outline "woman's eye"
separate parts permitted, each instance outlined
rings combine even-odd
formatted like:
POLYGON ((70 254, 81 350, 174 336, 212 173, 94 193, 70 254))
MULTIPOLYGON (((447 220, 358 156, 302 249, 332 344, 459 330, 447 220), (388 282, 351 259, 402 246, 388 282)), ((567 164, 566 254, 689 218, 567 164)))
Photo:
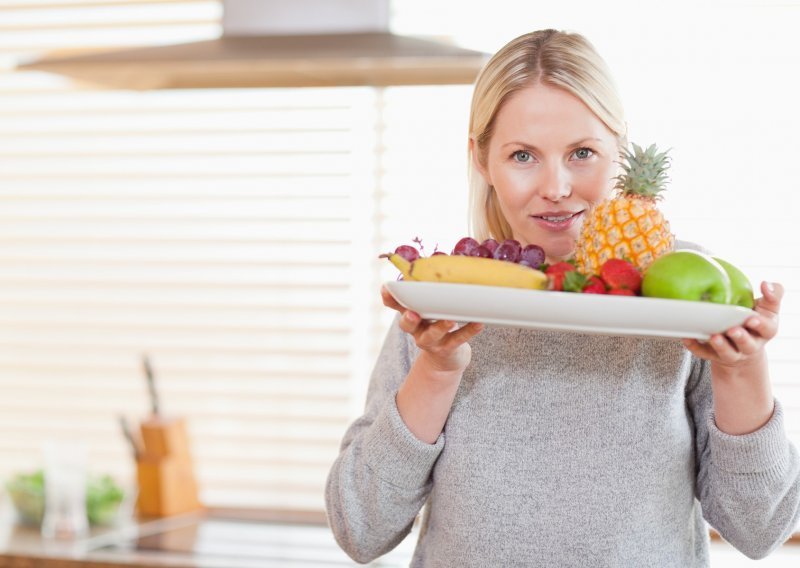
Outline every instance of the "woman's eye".
POLYGON ((531 161, 532 157, 529 152, 522 150, 514 152, 513 156, 516 161, 525 163, 531 161))
POLYGON ((574 153, 575 157, 580 160, 585 160, 592 156, 595 153, 589 148, 578 148, 574 153))

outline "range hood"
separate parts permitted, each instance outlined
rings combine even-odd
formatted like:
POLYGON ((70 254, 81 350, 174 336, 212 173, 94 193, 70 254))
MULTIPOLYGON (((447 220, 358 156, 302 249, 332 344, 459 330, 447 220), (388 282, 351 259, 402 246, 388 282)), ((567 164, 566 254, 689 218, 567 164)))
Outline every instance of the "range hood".
POLYGON ((393 34, 389 30, 389 0, 224 0, 223 33, 221 39, 138 49, 115 51, 79 56, 45 58, 19 66, 18 69, 52 72, 104 87, 139 90, 189 88, 226 88, 444 84, 472 83, 488 55, 441 42, 393 34))

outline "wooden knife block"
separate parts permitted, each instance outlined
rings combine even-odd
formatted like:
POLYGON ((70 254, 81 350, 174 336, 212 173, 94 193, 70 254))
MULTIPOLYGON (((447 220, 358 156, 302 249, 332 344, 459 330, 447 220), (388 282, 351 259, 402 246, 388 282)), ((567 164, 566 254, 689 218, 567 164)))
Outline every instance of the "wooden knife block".
POLYGON ((159 416, 149 418, 141 423, 140 428, 144 448, 142 454, 137 461, 137 475, 139 488, 138 499, 138 513, 143 516, 161 517, 199 510, 203 507, 198 498, 197 486, 194 474, 185 422, 184 418, 168 418, 159 416))

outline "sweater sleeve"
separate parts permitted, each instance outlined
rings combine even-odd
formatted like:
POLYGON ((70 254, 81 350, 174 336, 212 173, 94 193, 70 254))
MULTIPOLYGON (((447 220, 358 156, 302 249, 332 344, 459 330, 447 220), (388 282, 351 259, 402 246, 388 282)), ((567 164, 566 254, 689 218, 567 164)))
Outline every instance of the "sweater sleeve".
POLYGON ((431 471, 445 443, 442 434, 434 445, 420 441, 409 431, 398 412, 395 400, 397 390, 409 371, 415 348, 399 328, 395 319, 386 338, 372 374, 367 396, 365 413, 350 426, 344 437, 339 455, 328 474, 325 495, 328 520, 336 540, 345 552, 357 562, 366 563, 391 550, 407 536, 431 489, 431 471))
POLYGON ((696 496, 701 502, 704 518, 727 541, 751 559, 763 558, 782 545, 798 527, 800 519, 800 454, 785 434, 783 409, 779 401, 775 400, 775 410, 769 422, 753 433, 738 436, 726 434, 717 428, 714 417, 709 362, 693 358, 693 370, 688 387, 687 400, 695 429, 696 459, 696 496))

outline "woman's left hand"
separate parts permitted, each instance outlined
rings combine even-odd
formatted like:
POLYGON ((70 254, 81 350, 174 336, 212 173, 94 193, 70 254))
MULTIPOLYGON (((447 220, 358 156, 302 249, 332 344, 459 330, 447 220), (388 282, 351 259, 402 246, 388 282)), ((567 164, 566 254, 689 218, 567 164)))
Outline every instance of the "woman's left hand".
POLYGON ((756 300, 754 310, 758 314, 748 318, 741 326, 734 326, 723 333, 712 335, 707 343, 692 339, 683 340, 684 346, 696 356, 721 366, 732 368, 746 366, 764 357, 764 345, 777 335, 780 305, 785 290, 781 284, 762 282, 761 287, 762 296, 756 300))

